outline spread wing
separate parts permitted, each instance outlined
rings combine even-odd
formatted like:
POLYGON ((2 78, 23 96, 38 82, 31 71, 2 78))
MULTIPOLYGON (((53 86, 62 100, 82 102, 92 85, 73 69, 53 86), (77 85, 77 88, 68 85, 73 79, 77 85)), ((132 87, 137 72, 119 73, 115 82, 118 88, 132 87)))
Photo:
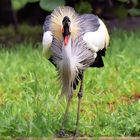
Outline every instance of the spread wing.
POLYGON ((53 39, 53 37, 52 33, 50 29, 50 15, 46 17, 43 27, 44 32, 43 35, 42 43, 43 47, 43 54, 48 60, 51 56, 51 52, 52 53, 50 48, 51 48, 52 43, 53 39))

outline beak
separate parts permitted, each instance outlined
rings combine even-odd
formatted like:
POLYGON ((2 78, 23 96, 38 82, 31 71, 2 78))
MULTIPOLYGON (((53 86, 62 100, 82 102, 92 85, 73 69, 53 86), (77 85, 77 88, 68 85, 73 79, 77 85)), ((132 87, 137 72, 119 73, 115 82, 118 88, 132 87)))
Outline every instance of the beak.
POLYGON ((62 31, 63 36, 64 40, 64 45, 66 46, 68 44, 70 33, 69 28, 70 30, 69 26, 63 26, 62 31))
POLYGON ((64 45, 66 46, 68 44, 70 33, 71 35, 70 30, 70 21, 69 17, 65 16, 62 22, 63 27, 62 28, 62 32, 64 40, 64 45))

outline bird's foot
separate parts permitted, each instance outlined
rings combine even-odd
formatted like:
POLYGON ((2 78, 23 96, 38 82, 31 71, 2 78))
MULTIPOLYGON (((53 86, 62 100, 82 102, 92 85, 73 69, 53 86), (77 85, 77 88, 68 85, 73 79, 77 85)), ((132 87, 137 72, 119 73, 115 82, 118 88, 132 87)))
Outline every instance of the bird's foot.
POLYGON ((60 130, 58 134, 59 137, 65 137, 66 133, 65 134, 65 129, 60 129, 60 130))
POLYGON ((59 134, 58 132, 57 137, 61 138, 65 138, 70 137, 67 133, 66 135, 65 129, 60 129, 59 134))
POLYGON ((79 131, 75 130, 72 140, 76 140, 78 136, 78 132, 79 131))

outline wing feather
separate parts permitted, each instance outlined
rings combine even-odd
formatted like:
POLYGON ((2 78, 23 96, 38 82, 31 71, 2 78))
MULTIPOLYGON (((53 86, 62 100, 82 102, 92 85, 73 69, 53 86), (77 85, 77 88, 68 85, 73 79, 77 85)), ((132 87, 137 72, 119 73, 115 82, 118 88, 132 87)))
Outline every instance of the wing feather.
POLYGON ((92 14, 82 14, 84 15, 80 15, 78 21, 79 19, 79 22, 82 34, 85 34, 87 32, 93 32, 97 30, 98 30, 98 29, 100 25, 98 18, 98 17, 92 14))
POLYGON ((48 60, 51 56, 52 52, 51 53, 51 48, 53 37, 51 31, 48 31, 44 32, 42 41, 43 49, 43 54, 48 60))
POLYGON ((109 43, 109 35, 105 25, 101 19, 98 19, 100 24, 99 28, 95 31, 91 31, 87 32, 83 35, 83 39, 86 43, 88 48, 92 50, 94 52, 99 52, 97 51, 104 49, 102 48, 107 48, 107 47, 109 43))
POLYGON ((45 19, 45 21, 43 25, 43 28, 44 32, 52 30, 50 28, 50 24, 51 20, 50 22, 51 16, 52 15, 48 15, 45 19))
POLYGON ((51 47, 53 39, 53 36, 50 28, 50 24, 51 20, 50 22, 51 16, 52 15, 48 15, 45 19, 44 25, 43 26, 43 30, 44 30, 42 42, 43 48, 43 54, 48 60, 51 56, 52 52, 51 51, 51 47))

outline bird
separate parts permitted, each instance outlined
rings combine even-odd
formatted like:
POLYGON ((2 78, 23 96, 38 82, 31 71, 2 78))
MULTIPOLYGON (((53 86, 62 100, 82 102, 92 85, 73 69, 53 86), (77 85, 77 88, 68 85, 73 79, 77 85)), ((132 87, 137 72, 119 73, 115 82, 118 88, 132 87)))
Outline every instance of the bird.
POLYGON ((53 10, 51 14, 46 17, 43 26, 43 37, 42 41, 43 49, 43 55, 56 67, 62 88, 61 92, 61 96, 66 96, 67 104, 59 135, 62 137, 66 135, 65 130, 65 125, 71 102, 75 89, 80 88, 78 89, 77 98, 78 96, 77 110, 76 127, 73 136, 73 140, 77 140, 80 116, 80 105, 83 94, 84 73, 86 69, 91 68, 99 68, 104 66, 103 59, 105 56, 106 50, 109 45, 110 37, 106 26, 102 20, 96 15, 92 14, 78 14, 72 7, 66 6, 59 6, 53 10))

